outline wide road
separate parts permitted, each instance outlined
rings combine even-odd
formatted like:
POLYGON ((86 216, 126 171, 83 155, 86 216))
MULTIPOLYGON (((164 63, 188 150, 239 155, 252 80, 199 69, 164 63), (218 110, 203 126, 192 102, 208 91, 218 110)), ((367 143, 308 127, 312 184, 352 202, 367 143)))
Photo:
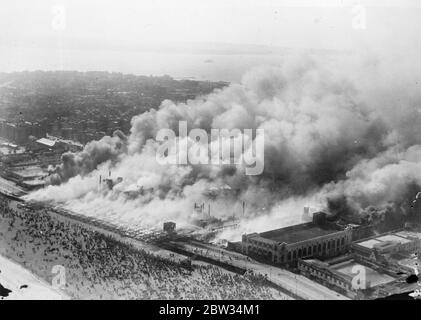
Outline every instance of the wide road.
POLYGON ((293 273, 287 270, 261 263, 239 253, 234 252, 209 244, 194 241, 189 243, 181 243, 184 249, 195 254, 205 256, 212 259, 221 261, 231 265, 253 271, 254 272, 268 277, 268 279, 287 290, 306 300, 350 300, 349 298, 317 283, 301 275, 293 273))

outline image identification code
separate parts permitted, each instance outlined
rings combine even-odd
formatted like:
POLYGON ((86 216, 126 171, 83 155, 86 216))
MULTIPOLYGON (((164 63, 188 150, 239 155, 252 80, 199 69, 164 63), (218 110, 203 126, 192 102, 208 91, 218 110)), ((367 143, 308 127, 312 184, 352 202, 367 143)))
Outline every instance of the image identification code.
POLYGON ((212 304, 208 305, 204 305, 204 307, 203 314, 210 315, 231 315, 235 314, 252 315, 258 315, 259 313, 259 305, 225 305, 212 304))

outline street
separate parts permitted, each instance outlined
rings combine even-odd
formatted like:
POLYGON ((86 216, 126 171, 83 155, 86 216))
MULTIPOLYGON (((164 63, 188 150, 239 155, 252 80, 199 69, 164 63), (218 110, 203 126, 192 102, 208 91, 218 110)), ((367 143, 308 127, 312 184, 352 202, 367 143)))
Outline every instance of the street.
POLYGON ((303 276, 291 272, 287 270, 265 264, 256 261, 244 255, 208 244, 193 241, 190 243, 183 243, 182 246, 187 251, 229 264, 238 267, 243 268, 268 277, 269 280, 278 285, 304 299, 309 300, 349 300, 349 298, 319 284, 303 276))

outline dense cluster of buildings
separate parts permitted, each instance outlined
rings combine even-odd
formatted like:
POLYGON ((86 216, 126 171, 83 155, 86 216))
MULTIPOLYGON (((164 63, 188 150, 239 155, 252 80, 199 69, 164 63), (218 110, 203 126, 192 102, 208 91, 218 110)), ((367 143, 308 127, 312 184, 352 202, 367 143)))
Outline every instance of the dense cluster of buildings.
POLYGON ((0 126, 0 136, 12 142, 19 144, 26 142, 29 136, 44 137, 47 132, 55 136, 68 140, 73 140, 85 144, 90 141, 99 139, 106 135, 111 135, 117 130, 128 133, 131 126, 130 122, 133 117, 151 109, 159 107, 163 100, 168 99, 177 102, 184 102, 227 85, 227 82, 218 82, 187 80, 176 80, 168 76, 161 77, 126 75, 120 73, 59 71, 51 72, 34 72, 0 73, 0 81, 8 84, 0 87, 0 112, 5 119, 0 126))
POLYGON ((76 152, 83 149, 83 145, 74 141, 61 139, 47 134, 47 137, 39 138, 33 137, 27 141, 22 145, 13 144, 4 140, 0 143, 0 176, 19 187, 24 192, 34 190, 44 187, 48 176, 61 161, 62 154, 69 151, 76 152))
POLYGON ((209 93, 215 89, 224 87, 228 83, 218 82, 183 80, 176 80, 168 76, 158 77, 138 76, 104 72, 77 72, 67 71, 47 72, 37 71, 35 72, 0 73, 1 82, 7 84, 0 87, 0 112, 5 119, 0 119, 0 175, 25 190, 33 190, 43 186, 46 178, 53 168, 61 163, 61 157, 64 152, 75 152, 83 149, 83 145, 93 140, 98 140, 107 135, 111 135, 117 130, 128 133, 130 129, 132 117, 159 106, 163 100, 184 101, 195 98, 199 95, 209 93))
POLYGON ((29 141, 29 137, 40 137, 45 136, 46 132, 40 124, 36 122, 23 121, 15 122, 10 122, 4 119, 0 119, 0 137, 9 140, 7 141, 12 141, 18 144, 23 144, 29 141))

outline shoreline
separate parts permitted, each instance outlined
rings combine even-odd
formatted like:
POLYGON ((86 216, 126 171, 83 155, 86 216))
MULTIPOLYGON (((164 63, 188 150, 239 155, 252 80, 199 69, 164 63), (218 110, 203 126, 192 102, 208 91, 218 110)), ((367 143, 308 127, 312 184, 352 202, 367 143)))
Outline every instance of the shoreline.
POLYGON ((0 298, 2 300, 70 300, 71 298, 67 294, 47 283, 47 282, 36 275, 22 265, 10 258, 0 254, 0 284, 11 291, 8 296, 0 298))
POLYGON ((190 299, 194 297, 202 299, 238 299, 239 297, 259 299, 285 299, 285 295, 273 288, 265 286, 258 278, 251 279, 227 271, 217 266, 197 264, 193 269, 183 267, 179 260, 185 260, 185 257, 150 244, 144 244, 131 238, 102 230, 97 226, 88 225, 84 222, 65 215, 57 214, 55 208, 40 208, 31 213, 27 212, 12 200, 7 206, 12 210, 19 210, 15 213, 9 212, 5 215, 4 233, 8 234, 7 245, 2 253, 7 256, 9 248, 15 253, 18 261, 26 260, 29 269, 49 282, 52 276, 51 270, 56 264, 66 267, 66 292, 74 299, 147 299, 190 299), (67 242, 64 251, 58 250, 63 241, 67 242), (207 293, 196 291, 200 288, 208 288, 207 293), (8 235, 10 226, 17 231, 8 235), (166 277, 171 277, 172 281, 165 281, 166 277), (16 240, 25 246, 18 245, 16 240), (13 250, 17 245, 18 251, 13 250))

